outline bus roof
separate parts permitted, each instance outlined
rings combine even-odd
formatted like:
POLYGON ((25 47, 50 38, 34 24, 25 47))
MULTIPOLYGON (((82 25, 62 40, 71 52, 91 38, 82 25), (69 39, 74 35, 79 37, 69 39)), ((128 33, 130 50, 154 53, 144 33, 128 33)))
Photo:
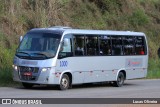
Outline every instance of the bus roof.
POLYGON ((120 31, 106 30, 94 30, 80 29, 73 29, 69 27, 59 27, 55 26, 57 27, 43 28, 35 28, 29 31, 32 32, 54 32, 52 31, 66 34, 86 34, 101 35, 129 35, 140 36, 144 36, 146 35, 142 32, 125 31, 120 31))

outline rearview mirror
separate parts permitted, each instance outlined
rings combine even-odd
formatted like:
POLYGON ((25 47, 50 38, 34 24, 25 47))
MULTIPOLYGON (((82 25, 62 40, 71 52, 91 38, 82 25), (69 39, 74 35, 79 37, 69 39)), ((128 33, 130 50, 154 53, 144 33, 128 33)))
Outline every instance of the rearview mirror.
POLYGON ((23 37, 24 36, 20 36, 19 41, 20 43, 22 41, 23 37))

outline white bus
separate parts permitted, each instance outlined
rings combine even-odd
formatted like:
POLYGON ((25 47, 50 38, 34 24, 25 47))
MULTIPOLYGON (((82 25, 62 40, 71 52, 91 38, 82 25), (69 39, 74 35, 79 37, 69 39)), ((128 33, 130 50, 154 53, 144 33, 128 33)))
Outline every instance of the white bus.
POLYGON ((61 90, 64 90, 70 88, 75 84, 91 83, 98 82, 109 82, 118 87, 120 87, 124 84, 124 80, 131 79, 139 78, 143 78, 147 76, 148 56, 148 49, 147 42, 145 34, 141 32, 121 31, 99 30, 92 30, 74 29, 67 27, 53 27, 51 28, 36 28, 29 31, 25 35, 20 43, 15 55, 13 65, 14 70, 13 73, 13 77, 14 81, 21 82, 25 88, 30 88, 34 85, 44 84, 49 85, 58 85, 61 90))

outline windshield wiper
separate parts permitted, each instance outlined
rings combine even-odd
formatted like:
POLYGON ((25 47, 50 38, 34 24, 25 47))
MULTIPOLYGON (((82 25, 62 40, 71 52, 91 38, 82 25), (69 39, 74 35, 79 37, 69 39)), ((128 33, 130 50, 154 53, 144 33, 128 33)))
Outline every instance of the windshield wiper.
POLYGON ((46 56, 44 57, 47 58, 49 57, 44 53, 32 53, 34 54, 46 56))
POLYGON ((26 52, 21 51, 19 52, 16 53, 28 54, 26 55, 31 56, 30 54, 26 52))

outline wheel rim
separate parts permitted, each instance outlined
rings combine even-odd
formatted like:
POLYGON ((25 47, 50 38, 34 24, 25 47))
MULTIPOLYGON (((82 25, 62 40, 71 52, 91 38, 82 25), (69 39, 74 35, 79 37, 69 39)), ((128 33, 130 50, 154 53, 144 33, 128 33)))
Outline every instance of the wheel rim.
POLYGON ((118 84, 121 84, 119 85, 123 84, 124 79, 122 75, 119 76, 117 82, 118 80, 118 84))
POLYGON ((61 83, 64 88, 66 88, 68 85, 68 80, 66 78, 62 78, 62 79, 61 83))

